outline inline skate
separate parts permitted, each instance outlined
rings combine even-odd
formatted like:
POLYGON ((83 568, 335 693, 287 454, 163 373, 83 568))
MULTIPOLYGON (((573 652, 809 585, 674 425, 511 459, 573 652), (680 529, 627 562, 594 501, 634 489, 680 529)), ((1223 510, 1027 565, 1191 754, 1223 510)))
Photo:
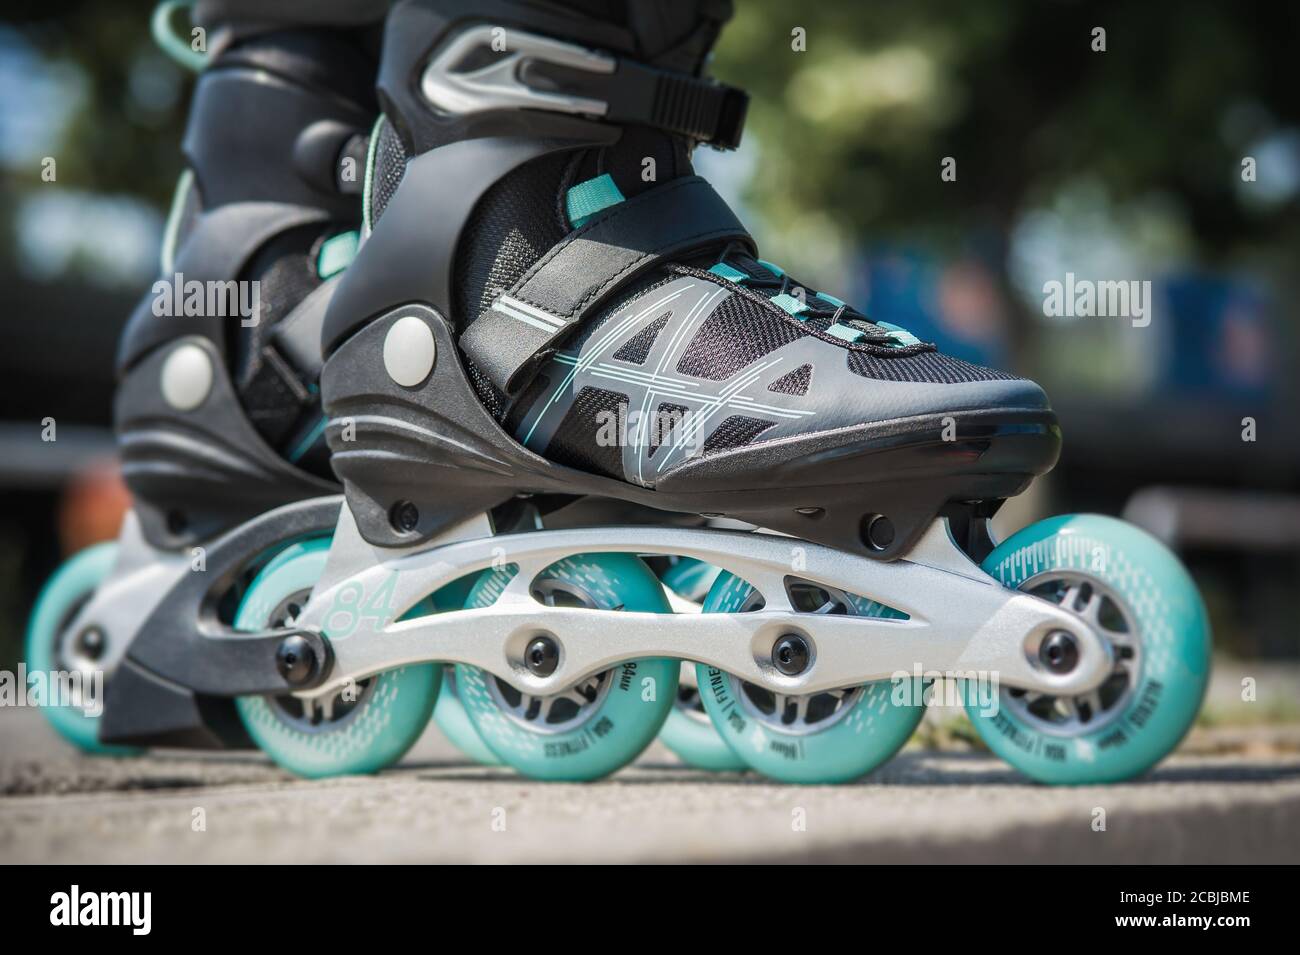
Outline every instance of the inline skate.
MULTIPOLYGON (((208 32, 205 52, 191 48, 186 4, 163 4, 154 17, 155 38, 180 62, 199 71, 183 144, 186 166, 178 182, 164 240, 159 282, 143 297, 126 326, 118 357, 120 383, 114 410, 124 477, 134 499, 117 541, 98 545, 70 558, 47 583, 31 616, 24 650, 29 671, 99 673, 111 684, 140 628, 166 591, 187 575, 207 576, 206 546, 220 533, 281 504, 338 492, 328 462, 319 397, 319 332, 328 300, 358 243, 368 135, 378 113, 373 90, 377 40, 317 23, 266 23, 250 15, 251 5, 210 3, 197 19, 208 32)), ((204 720, 156 734, 155 744, 234 745, 248 742, 230 700, 205 700, 204 720)), ((82 701, 44 709, 60 735, 89 751, 110 750, 82 701)))
POLYGON ((176 726, 202 722, 205 701, 235 697, 247 732, 284 767, 313 776, 391 762, 396 714, 430 705, 448 664, 474 737, 499 761, 537 779, 593 779, 625 766, 654 738, 677 705, 680 661, 694 664, 700 701, 733 764, 788 782, 838 782, 862 776, 892 756, 916 728, 932 680, 956 679, 972 722, 989 747, 1031 778, 1054 783, 1104 782, 1140 774, 1174 748, 1194 720, 1209 673, 1209 629, 1198 593, 1175 558, 1142 531, 1096 514, 1049 518, 995 545, 987 525, 998 506, 1056 463, 1061 433, 1043 391, 1033 382, 957 360, 759 259, 755 241, 689 162, 696 145, 735 146, 744 120, 745 94, 700 77, 728 8, 718 3, 631 7, 615 22, 549 5, 403 1, 388 14, 378 86, 385 115, 375 129, 367 238, 330 299, 322 328, 324 429, 344 495, 288 503, 219 536, 208 549, 215 576, 188 575, 165 593, 127 652, 128 675, 110 683, 102 737, 111 742, 147 742, 165 712, 176 726), (717 569, 699 612, 675 612, 653 564, 717 569), (264 563, 229 615, 219 610, 254 557, 264 563))

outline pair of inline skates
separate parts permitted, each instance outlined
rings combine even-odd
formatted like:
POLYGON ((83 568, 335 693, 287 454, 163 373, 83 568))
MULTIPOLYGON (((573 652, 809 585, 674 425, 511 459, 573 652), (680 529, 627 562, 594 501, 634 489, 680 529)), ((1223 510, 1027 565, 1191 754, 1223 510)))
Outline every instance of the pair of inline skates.
POLYGON ((736 146, 746 96, 700 75, 728 11, 722 3, 667 5, 614 22, 549 4, 402 0, 382 20, 341 0, 312 6, 309 23, 261 25, 213 14, 215 43, 198 81, 164 259, 164 279, 260 282, 260 319, 160 317, 147 296, 125 331, 115 412, 125 477, 136 502, 118 541, 75 556, 49 583, 33 614, 26 655, 32 670, 103 671, 108 689, 98 720, 72 705, 47 711, 62 733, 85 748, 256 746, 305 777, 376 771, 400 759, 433 715, 466 753, 544 779, 596 779, 629 763, 658 735, 690 763, 803 783, 853 780, 891 758, 917 727, 932 680, 956 678, 973 725, 992 750, 1033 779, 1060 783, 1109 782, 1142 773, 1169 752, 1192 724, 1208 680, 1210 635, 1200 597, 1176 558, 1138 529, 1096 514, 1050 518, 994 545, 988 518, 1056 461, 1061 433, 1043 391, 1031 381, 964 363, 760 260, 753 239, 689 162, 696 145, 736 146))

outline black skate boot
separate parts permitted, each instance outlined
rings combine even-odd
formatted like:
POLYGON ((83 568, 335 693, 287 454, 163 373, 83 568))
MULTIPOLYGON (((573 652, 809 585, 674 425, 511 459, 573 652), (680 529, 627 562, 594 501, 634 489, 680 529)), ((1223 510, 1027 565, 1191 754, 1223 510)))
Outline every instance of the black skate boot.
MULTIPOLYGON (((183 36, 163 34, 163 47, 200 69, 182 149, 187 161, 169 216, 160 279, 142 299, 126 328, 117 359, 121 383, 114 404, 124 477, 135 501, 117 542, 94 547, 70 560, 49 583, 33 614, 26 645, 29 669, 104 675, 120 701, 103 720, 89 718, 78 705, 46 708, 58 731, 84 749, 97 750, 112 742, 200 745, 247 741, 230 706, 178 693, 167 707, 129 684, 159 685, 156 674, 135 664, 136 640, 176 641, 173 625, 147 625, 168 586, 193 571, 220 576, 207 551, 216 536, 278 505, 334 493, 319 401, 319 335, 326 304, 355 249, 360 225, 367 138, 377 113, 373 89, 379 31, 355 26, 382 17, 382 9, 360 11, 355 3, 316 4, 306 19, 270 20, 264 4, 222 1, 200 3, 193 17, 207 32, 204 52, 189 49, 189 25, 172 23, 175 5, 166 5, 155 21, 155 31, 182 28, 183 36)), ((177 624, 195 632, 200 620, 177 624)))
MULTIPOLYGON (((645 517, 635 509, 663 511, 662 523, 727 517, 886 560, 907 552, 939 511, 950 511, 965 531, 1053 463, 1059 446, 1055 421, 1037 385, 941 355, 905 332, 802 285, 758 257, 754 241, 689 162, 694 147, 738 145, 746 104, 745 94, 701 78, 703 63, 730 9, 726 3, 670 3, 614 23, 549 5, 412 3, 399 4, 389 16, 380 84, 386 114, 378 127, 367 226, 373 231, 326 318, 325 349, 336 352, 324 379, 335 463, 364 540, 394 547, 429 539, 470 515, 491 510, 498 531, 518 520, 515 496, 523 492, 549 528, 645 517), (383 348, 383 377, 353 352, 383 348)), ((453 701, 452 687, 469 681, 477 696, 553 730, 555 721, 506 685, 461 667, 439 698, 438 722, 462 749, 483 758, 489 750, 453 701)), ((668 722, 664 738, 695 765, 736 768, 742 764, 706 726, 694 691, 668 722)), ((532 773, 593 773, 516 753, 503 757, 532 773)), ((840 594, 840 611, 882 616, 889 608, 840 594)), ((620 592, 604 557, 589 558, 583 569, 620 592)), ((643 574, 621 567, 623 590, 643 574)))
MULTIPOLYGON (((353 493, 354 511, 368 540, 389 545, 426 539, 465 514, 490 509, 519 492, 616 498, 671 512, 717 514, 887 560, 907 551, 939 510, 1006 498, 1055 463, 1060 437, 1044 394, 1034 383, 948 357, 889 323, 870 319, 834 297, 808 288, 757 256, 756 244, 707 183, 692 174, 689 155, 696 145, 735 146, 747 102, 743 94, 698 75, 728 9, 724 3, 665 5, 676 14, 617 24, 521 4, 402 3, 390 14, 380 84, 387 111, 378 133, 370 241, 330 308, 323 344, 332 352, 378 317, 386 327, 402 302, 424 303, 435 310, 482 405, 502 430, 476 423, 466 445, 436 450, 375 423, 359 442, 334 442, 336 471, 353 493), (486 465, 501 435, 563 469, 531 464, 496 477, 486 465), (449 491, 449 468, 482 472, 479 479, 449 491), (391 521, 394 505, 415 488, 405 525, 391 521)), ((341 359, 325 383, 330 413, 337 421, 357 410, 354 363, 341 359)), ((442 433, 456 399, 445 393, 427 412, 405 403, 393 415, 442 433)), ((399 388, 421 381, 417 362, 399 388)))
POLYGON ((962 679, 969 713, 990 746, 1035 778, 1061 782, 1119 778, 1141 771, 1175 745, 1194 715, 1208 664, 1208 636, 1194 589, 1173 558, 1137 531, 1101 517, 1044 520, 993 549, 986 518, 1056 461, 1061 436, 1043 391, 1033 382, 957 360, 759 259, 756 243, 689 162, 697 145, 735 146, 744 120, 745 94, 703 79, 702 66, 730 7, 720 2, 607 5, 405 0, 387 18, 367 240, 331 302, 324 326, 322 385, 333 465, 347 492, 330 566, 301 620, 312 626, 347 588, 397 595, 367 639, 339 644, 331 685, 401 660, 451 660, 469 721, 496 758, 540 778, 593 778, 623 765, 648 742, 673 705, 677 659, 696 660, 699 698, 732 756, 698 762, 746 766, 792 782, 852 779, 890 757, 917 724, 927 675, 974 667, 1005 685, 986 699, 980 678, 962 679), (721 567, 699 614, 673 613, 643 556, 721 567), (469 583, 464 614, 423 614, 417 601, 469 583), (662 511, 665 525, 612 526, 594 516, 634 506, 662 511), (1134 566, 1176 610, 1169 620, 1154 613, 1134 566), (761 531, 667 526, 682 515, 761 531), (577 501, 587 518, 565 519, 577 501))

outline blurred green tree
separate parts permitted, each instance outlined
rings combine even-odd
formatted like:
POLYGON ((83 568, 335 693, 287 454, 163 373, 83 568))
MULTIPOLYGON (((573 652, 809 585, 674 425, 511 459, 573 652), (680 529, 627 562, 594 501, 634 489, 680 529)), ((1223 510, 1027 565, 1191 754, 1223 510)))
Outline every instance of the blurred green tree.
MULTIPOLYGON (((1079 178, 1100 183, 1115 203, 1157 196, 1172 203, 1184 221, 1193 259, 1214 267, 1247 258, 1289 270, 1300 241, 1300 204, 1295 191, 1241 189, 1241 160, 1273 137, 1293 136, 1300 116, 1300 84, 1296 84, 1294 40, 1300 33, 1300 8, 1292 4, 1158 1, 1145 3, 1007 0, 955 3, 938 0, 886 0, 792 5, 781 0, 738 0, 736 18, 723 34, 713 67, 718 78, 747 87, 753 96, 747 133, 759 140, 759 157, 746 199, 768 225, 761 236, 773 253, 823 283, 836 249, 885 238, 921 243, 940 252, 976 254, 1006 280, 1010 236, 1021 216, 1079 178), (956 182, 940 180, 942 158, 956 159, 956 182), (805 31, 806 51, 792 50, 793 29, 805 31), (1105 29, 1105 51, 1095 51, 1093 29, 1105 29)), ((1294 176, 1261 160, 1259 176, 1294 176)))

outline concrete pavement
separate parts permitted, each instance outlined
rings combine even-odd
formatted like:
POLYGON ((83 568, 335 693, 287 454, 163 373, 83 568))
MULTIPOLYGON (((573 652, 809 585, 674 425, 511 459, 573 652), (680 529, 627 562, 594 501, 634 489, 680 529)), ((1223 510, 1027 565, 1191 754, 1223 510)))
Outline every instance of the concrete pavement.
POLYGON ((584 861, 1149 862, 1300 862, 1300 726, 1253 732, 1246 748, 1229 735, 1197 733, 1190 745, 1142 781, 1111 787, 1049 788, 1028 783, 997 759, 978 753, 907 751, 861 783, 834 787, 777 786, 752 776, 707 774, 683 768, 668 751, 654 746, 637 764, 600 783, 578 785, 531 782, 504 770, 469 766, 431 729, 401 766, 375 777, 310 782, 290 778, 256 754, 209 756, 161 753, 126 760, 82 757, 57 739, 36 710, 4 709, 0 711, 0 862, 500 862, 584 861), (1093 829, 1103 810, 1106 830, 1093 829))

